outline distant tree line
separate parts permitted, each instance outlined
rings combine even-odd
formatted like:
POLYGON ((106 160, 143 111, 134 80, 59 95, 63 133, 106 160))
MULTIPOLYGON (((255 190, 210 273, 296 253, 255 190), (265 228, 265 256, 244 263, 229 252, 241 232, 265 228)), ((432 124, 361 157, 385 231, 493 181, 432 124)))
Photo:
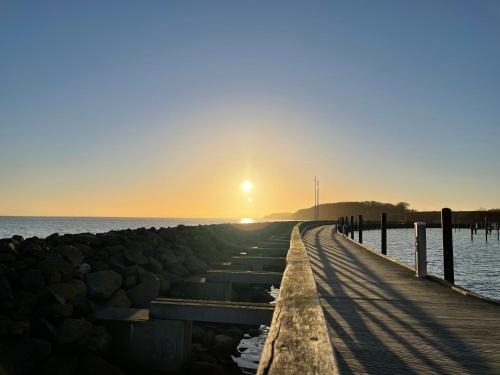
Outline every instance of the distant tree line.
MULTIPOLYGON (((410 204, 406 202, 400 202, 395 204, 372 201, 363 201, 361 202, 346 202, 326 203, 320 205, 320 220, 335 220, 339 217, 363 215, 364 220, 369 221, 378 221, 382 212, 386 213, 388 222, 401 223, 410 223, 418 221, 436 224, 440 222, 441 211, 419 211, 410 208, 410 204)), ((500 209, 486 210, 482 209, 474 211, 453 211, 453 218, 454 224, 458 224, 466 226, 475 223, 484 223, 485 217, 490 222, 500 223, 500 209)), ((293 213, 280 213, 269 215, 266 219, 303 220, 314 220, 314 207, 301 209, 293 213)))

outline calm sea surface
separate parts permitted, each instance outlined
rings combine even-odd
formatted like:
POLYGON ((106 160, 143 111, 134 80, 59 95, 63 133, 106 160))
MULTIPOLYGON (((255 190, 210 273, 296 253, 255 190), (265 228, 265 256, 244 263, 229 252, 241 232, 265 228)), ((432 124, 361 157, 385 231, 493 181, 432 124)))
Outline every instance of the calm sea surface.
MULTIPOLYGON (((455 283, 479 294, 500 300, 500 243, 497 239, 497 232, 494 230, 486 243, 485 239, 485 232, 480 230, 474 237, 474 241, 471 241, 470 230, 453 231, 454 265, 455 283)), ((397 259, 414 268, 415 262, 415 248, 414 229, 389 229, 387 233, 387 255, 397 259)), ((427 229, 427 249, 428 273, 443 278, 442 242, 442 234, 441 229, 427 229)), ((363 244, 375 250, 380 250, 381 246, 380 230, 363 231, 363 244)), ((354 238, 358 239, 357 231, 354 238)))
POLYGON ((0 238, 10 237, 14 235, 20 235, 26 238, 36 236, 43 238, 55 233, 64 234, 71 234, 88 232, 91 233, 99 233, 114 230, 157 227, 173 227, 180 224, 189 225, 230 223, 240 222, 240 219, 187 219, 165 218, 131 218, 77 217, 16 217, 0 216, 0 238))

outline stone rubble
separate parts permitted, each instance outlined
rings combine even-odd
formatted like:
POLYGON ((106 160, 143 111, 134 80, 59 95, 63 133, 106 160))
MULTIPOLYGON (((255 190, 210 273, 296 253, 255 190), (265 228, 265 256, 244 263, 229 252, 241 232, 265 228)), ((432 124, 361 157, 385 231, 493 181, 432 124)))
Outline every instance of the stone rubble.
MULTIPOLYGON (((94 310, 101 306, 148 308, 149 302, 159 296, 168 296, 172 286, 186 279, 204 273, 212 262, 227 259, 234 251, 269 234, 270 230, 244 231, 235 226, 224 224, 192 227, 180 226, 173 228, 123 230, 97 234, 52 235, 44 239, 35 237, 24 239, 20 235, 0 240, 0 371, 2 375, 21 374, 125 374, 126 370, 114 365, 108 355, 113 339, 107 329, 93 318, 94 310)), ((240 328, 233 327, 229 330, 201 327, 193 334, 193 360, 186 366, 185 373, 239 374, 237 367, 230 355, 237 354, 236 346, 243 334, 240 328)))

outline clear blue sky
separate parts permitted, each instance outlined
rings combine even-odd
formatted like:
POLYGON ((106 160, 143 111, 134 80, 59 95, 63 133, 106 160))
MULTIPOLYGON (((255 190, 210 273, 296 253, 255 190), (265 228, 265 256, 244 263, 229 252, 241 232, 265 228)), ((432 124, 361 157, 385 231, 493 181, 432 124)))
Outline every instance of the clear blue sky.
POLYGON ((500 207, 500 1, 366 1, 79 1, 3 1, 0 6, 0 206, 0 214, 187 216, 235 216, 244 212, 255 215, 304 207, 312 203, 312 176, 321 176, 323 201, 356 200, 408 201, 417 209, 500 207), (255 180, 255 206, 244 206, 240 191, 232 193, 243 179, 255 180))

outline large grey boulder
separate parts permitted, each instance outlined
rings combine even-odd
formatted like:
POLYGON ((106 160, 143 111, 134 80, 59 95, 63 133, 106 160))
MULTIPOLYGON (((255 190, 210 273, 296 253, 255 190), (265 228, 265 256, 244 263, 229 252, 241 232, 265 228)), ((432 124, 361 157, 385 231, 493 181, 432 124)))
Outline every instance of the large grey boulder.
POLYGON ((11 285, 9 281, 5 276, 1 275, 0 276, 0 308, 5 309, 7 309, 13 307, 14 303, 14 296, 13 291, 11 285))
POLYGON ((77 247, 70 245, 66 245, 62 246, 59 246, 54 249, 54 251, 62 255, 64 259, 68 261, 73 267, 73 268, 77 267, 83 262, 84 258, 83 254, 82 253, 77 247))
POLYGON ((130 307, 132 304, 126 292, 122 289, 118 289, 111 297, 106 303, 106 306, 115 307, 130 307))
POLYGON ((16 280, 18 278, 18 274, 15 269, 10 266, 0 263, 0 276, 4 276, 5 277, 10 281, 16 280))
POLYGON ((94 326, 91 331, 83 346, 86 349, 90 352, 97 354, 104 354, 110 349, 112 341, 112 337, 106 329, 105 327, 101 326, 94 326))
POLYGON ((231 337, 223 334, 219 334, 214 337, 215 343, 213 350, 218 354, 225 355, 229 355, 235 350, 238 343, 231 337))
POLYGON ((45 280, 42 271, 38 269, 29 269, 25 272, 24 272, 20 279, 20 284, 22 288, 28 291, 35 292, 42 290, 45 286, 45 280))
POLYGON ((125 258, 129 263, 134 264, 140 265, 142 266, 148 264, 148 258, 145 256, 139 251, 135 249, 127 248, 126 248, 123 253, 123 254, 125 258))
POLYGON ((23 290, 18 289, 14 291, 14 307, 16 312, 22 316, 31 314, 35 305, 37 302, 37 295, 23 290))
POLYGON ((111 255, 108 259, 108 263, 111 269, 119 273, 123 276, 127 273, 125 265, 125 260, 122 254, 118 253, 116 253, 111 255))
POLYGON ((187 375, 209 374, 212 375, 225 375, 227 374, 223 367, 213 361, 192 361, 186 365, 185 370, 187 375))
POLYGON ((162 295, 166 295, 169 292, 171 284, 170 283, 162 274, 158 274, 160 275, 157 275, 160 281, 160 292, 162 295))
POLYGON ((40 302, 44 302, 49 303, 56 302, 62 304, 71 303, 77 298, 85 298, 87 294, 87 288, 86 284, 82 281, 77 279, 73 279, 68 282, 52 284, 48 285, 42 292, 38 294, 40 302))
POLYGON ((142 308, 146 308, 149 306, 149 302, 159 296, 160 288, 160 281, 158 277, 153 273, 147 271, 141 275, 141 282, 137 285, 131 288, 126 292, 131 301, 134 307, 142 308))
POLYGON ((179 262, 179 261, 170 247, 161 247, 157 249, 157 257, 163 264, 164 265, 168 266, 179 262))
POLYGON ((92 329, 92 324, 86 320, 82 319, 67 318, 58 326, 57 331, 57 341, 61 344, 68 344, 82 341, 87 338, 90 333, 92 329))
POLYGON ((155 273, 159 273, 163 272, 163 266, 159 261, 152 257, 149 257, 148 259, 148 263, 146 266, 147 269, 155 273))
POLYGON ((32 374, 36 367, 38 362, 50 355, 51 351, 51 345, 48 341, 31 338, 0 338, 0 374, 17 375, 32 374))
POLYGON ((66 355, 53 355, 42 365, 41 370, 41 375, 75 375, 78 367, 78 359, 76 356, 66 355))
POLYGON ((121 287, 122 283, 122 276, 116 272, 111 270, 104 270, 102 271, 91 272, 86 275, 86 279, 88 294, 90 298, 96 301, 104 301, 108 299, 113 293, 121 287))
POLYGON ((59 319, 60 318, 66 318, 70 317, 73 313, 74 309, 73 305, 69 303, 67 304, 62 304, 57 303, 53 304, 44 306, 39 310, 39 314, 46 316, 46 317, 59 319))
POLYGON ((41 270, 46 280, 52 282, 62 275, 71 275, 73 271, 73 265, 67 261, 59 254, 51 254, 39 263, 38 262, 37 268, 41 270))
POLYGON ((95 355, 87 355, 80 358, 78 373, 78 375, 125 375, 127 374, 117 367, 103 359, 95 355))
POLYGON ((208 268, 207 264, 202 260, 193 255, 188 255, 185 260, 184 264, 190 273, 196 274, 200 274, 205 272, 208 268))

